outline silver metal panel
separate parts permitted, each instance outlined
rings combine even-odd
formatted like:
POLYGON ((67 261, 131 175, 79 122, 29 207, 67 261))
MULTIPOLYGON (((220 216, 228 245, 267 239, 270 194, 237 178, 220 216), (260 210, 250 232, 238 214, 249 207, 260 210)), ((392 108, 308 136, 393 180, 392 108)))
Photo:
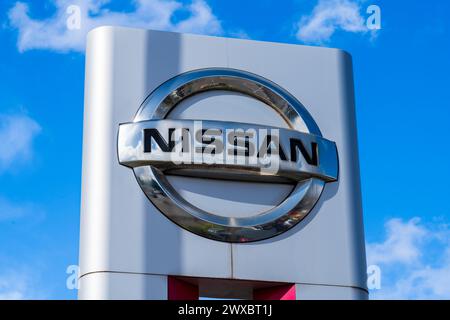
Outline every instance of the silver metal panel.
POLYGON ((261 75, 281 85, 305 105, 322 132, 323 136, 335 142, 338 150, 340 176, 338 181, 326 184, 322 195, 315 207, 308 217, 286 233, 271 239, 249 244, 233 244, 233 275, 240 279, 260 279, 270 281, 290 281, 300 283, 319 283, 366 288, 366 269, 359 174, 359 167, 356 134, 351 57, 343 51, 333 49, 265 43, 261 42, 237 40, 228 40, 229 66, 261 75), (268 64, 274 57, 283 58, 268 64))
POLYGON ((117 135, 118 125, 133 118, 138 108, 150 92, 163 81, 190 68, 200 68, 212 65, 223 65, 226 61, 221 39, 213 39, 212 49, 200 50, 194 55, 181 56, 183 38, 177 34, 108 27, 102 27, 92 31, 88 36, 86 74, 83 155, 82 201, 80 247, 80 274, 101 271, 136 272, 158 274, 197 275, 226 278, 231 276, 231 266, 230 245, 205 239, 178 227, 160 213, 148 200, 141 190, 131 170, 120 165, 117 158, 117 135))
POLYGON ((103 272, 98 272, 85 275, 79 280, 80 290, 79 299, 88 300, 145 300, 166 300, 168 295, 167 292, 168 288, 167 283, 168 283, 167 276, 142 274, 119 273, 103 272))
POLYGON ((367 299, 367 291, 363 290, 359 288, 340 286, 317 285, 303 284, 296 284, 296 299, 299 300, 363 300, 367 299))
MULTIPOLYGON (((88 35, 86 78, 80 257, 82 283, 93 276, 84 274, 99 271, 112 271, 219 278, 228 278, 333 285, 365 288, 365 260, 360 193, 352 78, 350 56, 338 50, 189 35, 121 28, 100 27, 88 35), (141 190, 131 170, 119 164, 116 153, 118 124, 132 121, 142 102, 158 85, 182 72, 209 67, 228 67, 245 70, 267 78, 286 89, 305 105, 325 138, 335 142, 339 152, 339 181, 326 184, 323 195, 311 213, 294 228, 275 238, 249 244, 230 244, 209 240, 184 230, 167 219, 150 203, 141 190)), ((190 105, 183 104, 168 116, 174 119, 192 119, 191 115, 204 116, 204 120, 250 122, 281 127, 282 120, 266 110, 259 112, 256 104, 251 106, 253 113, 239 114, 241 110, 251 110, 238 104, 223 108, 226 99, 218 94, 216 104, 208 108, 200 101, 195 101, 190 105)), ((226 198, 227 208, 235 208, 239 214, 249 214, 240 210, 246 208, 258 211, 277 205, 287 193, 283 186, 274 186, 273 191, 249 187, 247 183, 236 183, 230 193, 229 181, 217 186, 227 194, 214 204, 220 208, 226 198), (241 195, 246 193, 250 196, 246 200, 241 195)), ((187 201, 214 198, 214 189, 200 183, 196 178, 171 176, 170 181, 175 186, 193 186, 192 190, 184 190, 183 195, 187 201)), ((102 281, 109 290, 116 290, 113 277, 105 277, 102 281)), ((87 297, 91 287, 82 285, 79 297, 87 297)), ((139 291, 142 284, 138 281, 128 283, 139 291)), ((243 103, 240 96, 231 97, 243 103)), ((99 293, 98 298, 107 297, 99 293)))

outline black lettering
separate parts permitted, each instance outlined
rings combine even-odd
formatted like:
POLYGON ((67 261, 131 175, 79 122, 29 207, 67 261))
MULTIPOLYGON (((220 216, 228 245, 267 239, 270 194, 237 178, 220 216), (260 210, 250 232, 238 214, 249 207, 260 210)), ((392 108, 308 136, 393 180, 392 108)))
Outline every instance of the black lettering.
POLYGON ((222 135, 222 130, 218 129, 202 129, 202 132, 198 131, 196 135, 196 138, 197 142, 202 143, 203 147, 197 147, 195 151, 197 153, 205 153, 205 150, 208 149, 209 153, 213 155, 215 155, 217 150, 220 154, 221 149, 223 149, 223 145, 221 141, 216 139, 217 138, 213 136, 218 136, 222 135))
POLYGON ((302 141, 300 140, 291 138, 290 141, 291 161, 293 162, 297 162, 297 150, 300 150, 301 153, 306 162, 310 165, 318 166, 318 146, 316 142, 311 142, 311 154, 307 151, 302 141))
MULTIPOLYGON (((274 140, 276 144, 277 148, 275 148, 275 154, 278 153, 280 160, 286 161, 287 159, 286 155, 281 145, 282 144, 276 143, 277 141, 278 143, 278 138, 274 140)), ((266 149, 266 154, 268 155, 272 155, 272 135, 268 135, 263 139, 265 139, 266 149)), ((261 154, 261 150, 258 153, 257 157, 263 157, 264 155, 265 154, 261 154)), ((262 147, 260 148, 263 149, 262 147)))
POLYGON ((153 128, 143 129, 144 133, 144 153, 147 153, 152 152, 152 138, 154 139, 163 152, 170 152, 173 150, 175 143, 172 139, 172 135, 175 130, 175 128, 170 128, 169 131, 169 142, 166 142, 157 129, 153 128))

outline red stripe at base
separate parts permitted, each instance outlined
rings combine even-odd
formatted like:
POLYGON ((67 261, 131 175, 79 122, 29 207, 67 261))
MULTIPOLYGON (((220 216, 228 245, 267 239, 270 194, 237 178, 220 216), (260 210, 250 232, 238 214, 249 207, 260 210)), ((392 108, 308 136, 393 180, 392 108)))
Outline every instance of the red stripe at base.
POLYGON ((281 285, 270 287, 259 289, 255 289, 253 293, 253 299, 256 300, 296 300, 296 288, 295 284, 288 284, 286 285, 281 285))
POLYGON ((175 278, 177 277, 168 276, 168 300, 199 300, 199 291, 198 286, 194 285, 182 280, 175 278))

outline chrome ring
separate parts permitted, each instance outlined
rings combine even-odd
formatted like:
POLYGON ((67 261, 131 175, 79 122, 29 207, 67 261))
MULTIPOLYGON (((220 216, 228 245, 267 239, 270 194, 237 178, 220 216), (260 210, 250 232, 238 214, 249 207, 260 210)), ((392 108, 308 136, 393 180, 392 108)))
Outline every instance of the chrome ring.
MULTIPOLYGON (((282 203, 268 211, 249 217, 223 217, 196 207, 185 200, 170 184, 162 171, 155 167, 148 165, 132 167, 138 183, 150 201, 167 217, 180 226, 194 233, 207 238, 220 241, 241 243, 262 240, 281 234, 300 222, 311 210, 319 199, 325 185, 325 181, 314 176, 298 182, 291 193, 282 203)), ((284 89, 272 82, 262 77, 244 71, 226 68, 209 68, 186 72, 166 81, 149 95, 139 109, 133 121, 138 122, 152 120, 163 120, 178 103, 194 94, 214 90, 224 90, 242 93, 259 100, 276 110, 285 120, 290 128, 299 131, 305 131, 305 127, 309 134, 322 137, 321 133, 316 123, 303 105, 294 97, 284 89)))

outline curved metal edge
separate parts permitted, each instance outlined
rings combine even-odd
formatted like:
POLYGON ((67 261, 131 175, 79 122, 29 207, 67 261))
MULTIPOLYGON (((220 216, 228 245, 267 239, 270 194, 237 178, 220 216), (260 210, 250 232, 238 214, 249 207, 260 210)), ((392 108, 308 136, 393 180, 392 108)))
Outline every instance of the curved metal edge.
POLYGON ((194 94, 211 90, 220 90, 237 91, 262 101, 272 107, 286 119, 293 129, 298 129, 299 122, 304 122, 310 134, 322 136, 321 132, 311 115, 301 102, 286 90, 272 81, 258 75, 242 70, 227 68, 205 68, 186 72, 178 75, 168 80, 159 86, 149 94, 140 107, 137 112, 134 119, 135 122, 153 119, 163 119, 176 105, 180 101, 194 94), (261 99, 261 88, 267 89, 269 93, 273 93, 278 96, 278 99, 287 102, 286 108, 280 109, 275 103, 271 103, 266 99, 261 99), (251 83, 259 85, 260 89, 256 89, 246 85, 230 88, 226 82, 227 78, 241 81, 245 80, 251 83), (202 80, 208 79, 209 84, 204 85, 201 90, 193 91, 191 85, 202 80), (174 104, 170 104, 164 103, 167 97, 173 97, 174 104), (216 77, 217 81, 213 81, 216 77))
POLYGON ((319 199, 325 184, 322 180, 312 178, 299 183, 285 200, 275 208, 255 216, 243 218, 232 218, 215 215, 194 206, 186 201, 170 184, 160 170, 150 166, 133 168, 137 180, 141 188, 151 202, 169 219, 185 229, 198 235, 217 241, 239 243, 259 241, 273 237, 286 231, 301 221, 310 211, 319 199))

